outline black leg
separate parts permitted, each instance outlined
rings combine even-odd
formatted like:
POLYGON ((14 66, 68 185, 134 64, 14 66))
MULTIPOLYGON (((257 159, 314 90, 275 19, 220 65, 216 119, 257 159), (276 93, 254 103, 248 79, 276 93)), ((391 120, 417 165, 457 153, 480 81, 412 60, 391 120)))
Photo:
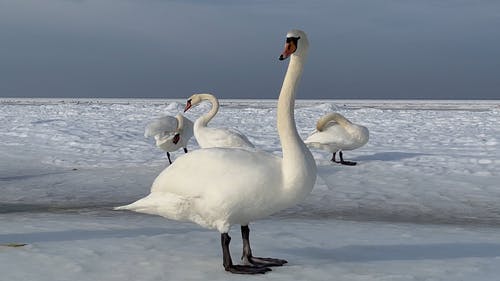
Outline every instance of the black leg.
POLYGON ((356 162, 348 161, 344 161, 342 151, 339 152, 340 159, 340 163, 344 165, 347 165, 352 166, 356 165, 356 162))
POLYGON ((223 254, 223 265, 226 270, 232 266, 234 266, 233 265, 229 249, 230 239, 231 241, 230 235, 229 237, 228 233, 222 233, 221 236, 221 242, 223 254))
POLYGON ((250 231, 248 225, 244 226, 241 226, 241 230, 243 242, 243 250, 242 259, 245 264, 251 264, 257 266, 281 266, 287 262, 286 260, 271 258, 267 258, 255 257, 252 255, 252 251, 250 246, 249 235, 250 231))
POLYGON ((259 267, 248 265, 233 265, 229 249, 229 246, 231 238, 227 233, 221 233, 221 241, 223 256, 223 265, 226 271, 237 274, 263 274, 267 272, 272 270, 266 267, 259 267))
POLYGON ((168 160, 169 160, 169 164, 173 164, 172 163, 170 156, 170 153, 168 152, 166 152, 168 160))
POLYGON ((188 153, 188 151, 186 147, 183 148, 185 153, 188 153))
POLYGON ((336 159, 335 161, 336 152, 333 152, 333 154, 331 160, 333 162, 337 163, 336 159))

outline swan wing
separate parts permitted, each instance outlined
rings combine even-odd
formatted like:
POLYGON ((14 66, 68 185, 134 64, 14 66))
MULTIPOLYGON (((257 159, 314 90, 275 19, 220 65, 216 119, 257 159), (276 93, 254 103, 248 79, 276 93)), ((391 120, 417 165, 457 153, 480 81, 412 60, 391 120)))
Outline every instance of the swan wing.
POLYGON ((153 120, 153 121, 147 124, 144 135, 145 137, 149 137, 157 135, 161 135, 165 132, 172 132, 176 131, 178 126, 178 122, 176 118, 172 116, 164 116, 153 120))
POLYGON ((328 126, 328 128, 320 132, 316 131, 307 138, 305 142, 308 146, 331 151, 331 152, 335 152, 339 150, 351 150, 363 146, 368 140, 368 133, 366 128, 359 126, 352 126, 350 132, 343 127, 337 124, 328 126), (358 129, 358 127, 365 129, 363 130, 358 129))
POLYGON ((201 140, 200 145, 205 148, 214 147, 233 147, 250 148, 254 148, 254 146, 248 139, 245 135, 240 132, 236 130, 227 129, 223 128, 213 128, 207 127, 205 128, 199 129, 199 133, 198 135, 201 140))
POLYGON ((316 131, 313 133, 304 141, 308 146, 331 151, 331 152, 335 152, 341 149, 353 141, 348 132, 344 128, 340 126, 336 123, 331 124, 325 130, 321 131, 316 131))
POLYGON ((231 224, 244 224, 256 219, 267 216, 288 206, 289 202, 282 200, 283 188, 283 178, 281 168, 281 158, 272 155, 264 152, 230 148, 208 148, 194 151, 177 158, 175 162, 160 173, 152 185, 151 192, 148 196, 133 203, 119 208, 163 216, 171 219, 192 221, 206 227, 218 229, 225 232, 231 224))
POLYGON ((330 121, 325 125, 323 130, 327 130, 328 128, 340 126, 339 123, 335 122, 337 121, 332 120, 330 121))
MULTIPOLYGON (((275 156, 261 151, 231 148, 207 148, 193 151, 178 158, 175 162, 160 173, 152 185, 151 192, 165 192, 172 193, 187 197, 194 197, 205 196, 209 193, 213 192, 218 193, 225 192, 230 193, 235 190, 241 191, 246 188, 250 193, 260 189, 262 185, 272 185, 279 184, 276 180, 281 178, 281 158, 275 156)), ((270 191, 274 187, 268 187, 270 191)))

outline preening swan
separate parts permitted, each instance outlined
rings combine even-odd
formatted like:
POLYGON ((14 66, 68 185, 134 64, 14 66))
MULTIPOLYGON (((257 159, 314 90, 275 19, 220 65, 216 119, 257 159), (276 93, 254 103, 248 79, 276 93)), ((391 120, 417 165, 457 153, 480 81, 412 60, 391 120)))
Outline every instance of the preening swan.
POLYGON ((185 153, 188 153, 187 144, 189 140, 193 135, 193 122, 186 118, 181 114, 174 116, 165 116, 155 119, 146 126, 144 136, 149 137, 153 136, 156 142, 156 146, 166 152, 170 164, 172 163, 170 153, 183 147, 185 153))
POLYGON ((245 135, 235 130, 224 128, 219 128, 207 127, 208 122, 215 116, 219 108, 219 103, 217 98, 211 94, 205 93, 192 95, 187 101, 184 112, 204 101, 209 101, 212 105, 211 109, 207 114, 203 115, 196 120, 194 124, 194 135, 201 148, 220 147, 240 147, 253 148, 254 146, 245 135))
POLYGON ((282 158, 266 152, 237 148, 209 148, 196 150, 179 158, 156 178, 148 196, 129 205, 116 208, 157 215, 171 219, 194 222, 204 227, 216 229, 220 232, 223 256, 223 265, 226 271, 242 274, 251 274, 264 273, 270 270, 268 266, 279 266, 285 264, 285 260, 269 258, 258 258, 253 256, 249 240, 249 223, 294 205, 302 200, 312 191, 316 178, 316 165, 312 155, 298 134, 294 118, 295 94, 306 58, 308 43, 306 34, 298 29, 288 32, 284 51, 279 60, 291 57, 278 100, 277 117, 277 126, 283 154, 282 158), (243 265, 233 264, 229 250, 230 237, 228 233, 232 225, 241 225, 243 241, 243 265))
POLYGON ((318 120, 316 127, 316 131, 311 134, 305 141, 308 146, 328 151, 333 153, 331 161, 347 165, 356 165, 356 162, 344 161, 342 150, 354 150, 366 144, 369 138, 369 132, 366 127, 353 123, 339 113, 331 113, 326 115, 325 115, 318 120), (340 160, 339 162, 335 161, 336 152, 339 152, 340 160))

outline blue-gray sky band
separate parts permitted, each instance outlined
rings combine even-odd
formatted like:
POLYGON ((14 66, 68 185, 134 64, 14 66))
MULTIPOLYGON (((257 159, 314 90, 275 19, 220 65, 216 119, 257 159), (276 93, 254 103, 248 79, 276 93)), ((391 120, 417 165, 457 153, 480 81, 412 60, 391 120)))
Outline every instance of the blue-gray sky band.
POLYGON ((500 1, 438 0, 411 1, 407 0, 361 1, 329 0, 307 1, 238 1, 85 0, 77 1, 49 0, 0 0, 0 97, 108 97, 185 98, 196 92, 211 92, 222 98, 277 98, 286 65, 277 59, 282 49, 286 31, 292 28, 301 28, 309 34, 311 47, 298 98, 423 98, 446 99, 500 99, 500 1))

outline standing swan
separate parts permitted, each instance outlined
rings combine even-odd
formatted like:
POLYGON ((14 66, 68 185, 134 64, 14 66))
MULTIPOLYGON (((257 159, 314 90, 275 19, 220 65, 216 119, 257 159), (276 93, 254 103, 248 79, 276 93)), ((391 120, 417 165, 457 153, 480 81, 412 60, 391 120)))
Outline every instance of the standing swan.
POLYGON ((277 116, 277 126, 283 154, 282 158, 266 152, 236 148, 212 148, 196 150, 179 158, 156 178, 148 196, 129 205, 116 208, 163 216, 170 219, 194 222, 206 228, 215 228, 220 232, 223 257, 223 265, 226 271, 241 274, 256 274, 270 271, 269 266, 279 266, 285 264, 286 260, 253 257, 249 240, 249 223, 294 205, 305 198, 312 191, 316 178, 316 166, 313 156, 301 139, 296 128, 294 117, 295 94, 300 79, 308 48, 307 34, 299 30, 291 30, 287 35, 285 50, 280 57, 281 61, 291 56, 278 101, 277 116), (243 240, 243 257, 244 265, 233 265, 229 249, 230 237, 228 233, 231 225, 240 224, 243 240))
POLYGON ((367 128, 353 123, 339 113, 330 113, 320 118, 317 123, 316 127, 316 131, 311 134, 305 141, 308 146, 328 151, 333 153, 331 161, 347 165, 356 165, 356 162, 344 161, 343 157, 342 150, 353 150, 367 144, 369 137, 369 132, 367 128), (336 152, 339 152, 340 162, 335 161, 336 152))
POLYGON ((186 118, 180 114, 174 116, 165 116, 155 119, 146 126, 144 136, 149 137, 153 136, 156 142, 156 146, 166 152, 170 164, 172 164, 170 153, 183 147, 185 153, 187 153, 187 144, 189 140, 193 135, 193 122, 186 118))
POLYGON ((219 103, 217 98, 211 94, 205 93, 192 95, 187 101, 184 112, 204 101, 209 101, 212 106, 210 111, 206 114, 200 117, 195 121, 193 131, 194 129, 194 135, 201 148, 220 147, 231 147, 254 148, 254 145, 249 141, 247 137, 238 131, 224 128, 217 128, 207 127, 208 122, 215 116, 219 108, 219 103))

